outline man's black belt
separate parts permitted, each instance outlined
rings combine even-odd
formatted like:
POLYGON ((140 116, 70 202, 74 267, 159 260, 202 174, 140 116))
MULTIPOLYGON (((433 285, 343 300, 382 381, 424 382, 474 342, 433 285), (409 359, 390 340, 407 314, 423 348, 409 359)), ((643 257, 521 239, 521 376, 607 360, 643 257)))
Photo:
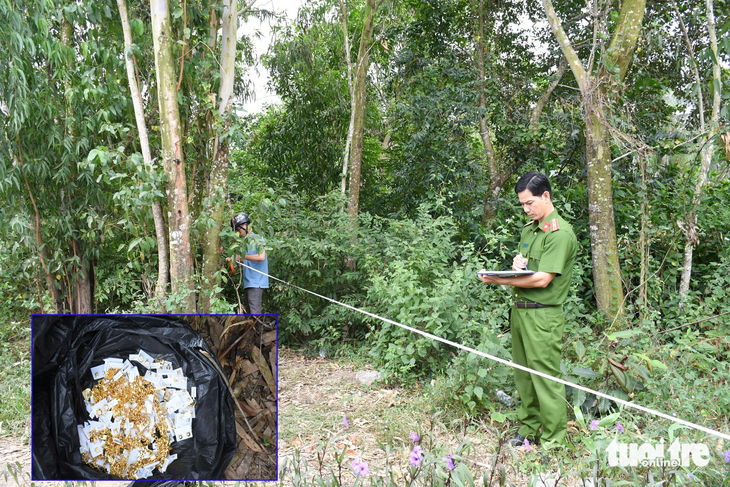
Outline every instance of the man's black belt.
POLYGON ((518 308, 543 308, 552 307, 556 305, 545 305, 540 303, 534 302, 514 302, 514 306, 518 308))

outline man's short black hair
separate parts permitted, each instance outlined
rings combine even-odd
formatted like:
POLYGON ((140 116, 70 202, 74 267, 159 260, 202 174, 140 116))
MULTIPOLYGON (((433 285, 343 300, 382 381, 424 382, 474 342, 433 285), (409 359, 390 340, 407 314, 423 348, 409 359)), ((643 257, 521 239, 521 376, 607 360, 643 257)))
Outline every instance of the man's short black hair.
POLYGON ((521 192, 525 190, 529 190, 533 196, 540 196, 547 191, 552 201, 552 192, 550 183, 547 177, 541 173, 531 171, 522 176, 518 181, 515 188, 515 193, 519 194, 521 192))

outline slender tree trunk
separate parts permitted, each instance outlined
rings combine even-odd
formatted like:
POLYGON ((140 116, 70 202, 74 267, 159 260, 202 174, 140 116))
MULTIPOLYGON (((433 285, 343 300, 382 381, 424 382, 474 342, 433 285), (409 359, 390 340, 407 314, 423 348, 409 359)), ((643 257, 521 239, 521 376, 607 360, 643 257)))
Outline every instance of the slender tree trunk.
MULTIPOLYGON (((623 316, 624 292, 620 273, 613 208, 610 139, 605 113, 605 98, 610 90, 611 76, 601 67, 594 76, 586 70, 564 31, 552 4, 551 0, 542 0, 549 24, 574 75, 582 92, 587 148, 586 147, 589 199, 589 214, 594 283, 598 307, 610 317, 623 316)), ((646 0, 623 0, 607 54, 609 62, 618 67, 618 79, 622 81, 628 69, 640 31, 646 6, 646 0)), ((618 94, 611 91, 612 96, 618 94)))
POLYGON ((550 97, 562 78, 567 67, 567 63, 564 57, 559 63, 557 71, 554 78, 545 93, 543 93, 536 103, 530 117, 529 126, 531 132, 537 132, 539 119, 550 97))
MULTIPOLYGON (((220 140, 220 134, 215 134, 214 147, 208 193, 208 204, 207 213, 213 219, 214 225, 207 230, 205 236, 203 262, 203 281, 202 285, 205 291, 201 295, 201 312, 206 313, 210 312, 210 298, 220 281, 216 277, 220 264, 219 248, 220 244, 220 237, 224 216, 224 204, 228 170, 228 143, 220 140)), ((235 74, 237 19, 237 0, 223 0, 224 8, 222 18, 222 35, 220 69, 220 87, 218 117, 230 114, 235 74)), ((226 127, 230 126, 230 119, 227 120, 226 127)))
POLYGON ((641 175, 642 187, 642 193, 640 206, 641 211, 640 234, 640 270, 639 293, 640 299, 644 308, 648 305, 647 300, 648 296, 647 289, 647 279, 649 263, 649 240, 646 234, 647 225, 648 197, 646 187, 646 156, 643 154, 639 154, 639 163, 641 175))
POLYGON ((150 0, 151 12, 160 117, 162 148, 161 154, 167 177, 167 187, 170 257, 170 278, 172 292, 181 294, 181 303, 175 312, 196 312, 190 233, 190 217, 188 209, 184 159, 182 149, 182 135, 177 98, 175 67, 172 49, 173 45, 168 4, 166 0, 150 0))
POLYGON ((369 63, 369 51, 372 40, 374 25, 374 17, 376 6, 375 0, 367 0, 363 16, 364 20, 353 84, 354 112, 353 136, 352 149, 350 160, 350 168, 348 213, 353 223, 357 217, 359 209, 359 203, 363 149, 364 126, 366 106, 367 74, 369 63))
POLYGON ((48 289, 53 301, 56 313, 59 314, 63 313, 63 304, 61 294, 49 269, 50 257, 48 250, 45 244, 40 230, 41 224, 39 211, 25 172, 24 163, 19 141, 18 142, 18 163, 23 169, 23 177, 33 208, 34 221, 35 225, 34 232, 35 239, 38 250, 38 254, 45 277, 48 289))
MULTIPOLYGON (((701 201, 703 189, 708 179, 709 171, 715 148, 713 140, 719 117, 721 99, 720 95, 722 86, 721 69, 717 61, 718 49, 715 25, 713 0, 706 0, 707 20, 707 27, 710 40, 710 46, 713 53, 713 102, 710 119, 711 133, 706 136, 701 153, 701 164, 698 172, 691 209, 684 222, 678 222, 685 232, 685 245, 679 291, 680 297, 680 309, 684 308, 684 300, 689 289, 693 264, 693 249, 699 242, 697 209, 701 201)), ((688 50, 691 58, 695 80, 700 87, 698 91, 698 99, 700 114, 700 129, 703 134, 706 130, 703 109, 704 105, 699 72, 697 68, 693 49, 680 14, 675 4, 675 10, 678 16, 688 50)))
MULTIPOLYGON (((125 63, 139 137, 144 163, 150 172, 152 168, 152 160, 145 120, 143 102, 135 74, 135 63, 131 52, 132 42, 132 37, 126 4, 126 0, 117 0, 123 31, 124 41, 125 63)), ((163 300, 165 296, 169 274, 168 247, 163 208, 161 202, 155 200, 152 204, 153 218, 155 225, 158 253, 158 274, 154 297, 158 300, 160 312, 164 312, 163 300)))
POLYGON ((353 83, 353 71, 347 23, 347 14, 346 7, 343 0, 340 0, 340 12, 344 41, 345 53, 345 57, 347 68, 347 77, 351 109, 348 131, 343 158, 343 166, 341 176, 341 193, 344 198, 346 194, 348 162, 350 157, 350 152, 355 130, 355 115, 356 111, 354 90, 353 83))
POLYGON ((476 31, 476 56, 478 72, 479 105, 480 113, 478 124, 480 136, 484 149, 488 172, 488 185, 489 189, 485 195, 484 200, 482 219, 482 224, 486 226, 493 220, 495 210, 493 201, 497 199, 501 190, 503 179, 499 168, 486 118, 487 101, 486 92, 486 56, 487 48, 485 43, 486 33, 486 13, 484 0, 479 0, 477 10, 478 9, 476 31))
POLYGON ((75 297, 74 306, 71 308, 73 313, 82 314, 91 314, 93 310, 93 290, 92 286, 93 278, 92 276, 93 268, 81 249, 79 244, 76 240, 72 240, 73 255, 79 259, 78 271, 78 275, 74 277, 75 287, 75 297))

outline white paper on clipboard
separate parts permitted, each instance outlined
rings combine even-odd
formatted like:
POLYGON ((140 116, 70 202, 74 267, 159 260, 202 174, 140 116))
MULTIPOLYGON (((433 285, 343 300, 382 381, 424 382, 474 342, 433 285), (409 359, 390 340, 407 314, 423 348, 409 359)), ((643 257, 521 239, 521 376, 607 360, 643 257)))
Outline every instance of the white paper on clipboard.
POLYGON ((526 275, 530 275, 536 272, 528 270, 518 271, 511 270, 507 271, 489 271, 483 269, 476 274, 481 275, 485 275, 501 277, 514 277, 526 275))

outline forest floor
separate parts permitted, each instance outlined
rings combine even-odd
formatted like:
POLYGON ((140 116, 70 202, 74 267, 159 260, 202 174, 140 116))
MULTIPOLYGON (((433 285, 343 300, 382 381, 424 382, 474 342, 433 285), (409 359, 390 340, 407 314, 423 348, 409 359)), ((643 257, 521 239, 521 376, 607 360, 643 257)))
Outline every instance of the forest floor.
MULTIPOLYGON (((450 413, 440 405, 433 388, 424 389, 384 388, 377 383, 369 384, 362 380, 372 372, 372 367, 348 360, 337 360, 308 356, 292 350, 279 350, 279 467, 293 461, 298 451, 301 470, 308 470, 307 477, 332 475, 330 468, 341 477, 342 485, 349 485, 355 480, 350 465, 355 458, 366 461, 372 474, 384 477, 389 465, 400 480, 399 485, 408 485, 409 455, 414 445, 409 433, 420 433, 422 449, 444 457, 455 452, 454 463, 463 462, 473 474, 477 485, 500 485, 500 464, 504 466, 505 479, 517 486, 529 485, 529 472, 540 462, 539 447, 527 452, 524 447, 513 448, 503 445, 497 458, 497 467, 491 476, 494 454, 499 448, 499 424, 493 424, 489 418, 465 418, 462 411, 450 413), (334 454, 345 454, 340 475, 334 454), (324 444, 329 442, 320 474, 320 459, 324 444), (390 445, 390 459, 381 445, 390 445), (346 416, 349 428, 343 424, 346 416)), ((559 485, 583 485, 564 478, 559 485)), ((550 465, 543 465, 539 470, 550 471, 550 465)), ((284 485, 292 485, 285 477, 284 485)), ((511 429, 505 435, 512 435, 511 429)))

